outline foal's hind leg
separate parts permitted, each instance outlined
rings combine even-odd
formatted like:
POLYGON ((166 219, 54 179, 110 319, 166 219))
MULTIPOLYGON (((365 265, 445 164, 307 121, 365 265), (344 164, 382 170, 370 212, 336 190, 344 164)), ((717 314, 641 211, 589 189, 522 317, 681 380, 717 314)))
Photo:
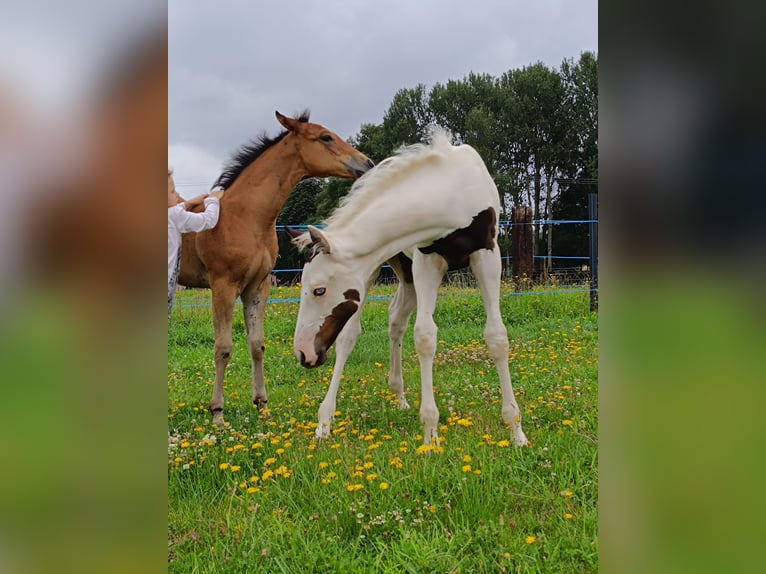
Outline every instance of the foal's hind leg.
POLYGON ((484 334, 488 349, 497 369, 502 395, 502 419, 511 427, 511 437, 514 444, 518 446, 523 446, 529 444, 521 426, 520 411, 516 401, 511 383, 508 361, 508 353, 509 347, 506 328, 502 320, 499 304, 500 284, 502 268, 499 251, 482 249, 473 253, 470 257, 470 266, 479 284, 487 318, 484 334))
POLYGON ((424 445, 439 446, 438 429, 439 412, 435 400, 433 388, 433 363, 437 341, 437 327, 433 319, 433 314, 435 307, 440 283, 447 270, 447 264, 441 256, 435 254, 425 255, 415 250, 413 262, 413 272, 417 297, 417 312, 414 332, 415 344, 421 371, 421 398, 420 417, 424 427, 423 435, 424 445))
POLYGON ((236 295, 236 288, 225 281, 219 281, 212 284, 212 303, 215 338, 214 351, 215 373, 215 380, 213 392, 209 407, 213 419, 213 423, 218 425, 223 424, 223 408, 224 404, 223 389, 225 372, 231 356, 232 346, 232 329, 233 311, 236 295))
POLYGON ((253 404, 259 408, 265 408, 268 402, 263 371, 263 361, 265 349, 264 342, 264 331, 263 324, 266 304, 269 292, 269 283, 266 278, 259 286, 250 285, 242 294, 243 310, 247 333, 248 344, 251 357, 252 369, 252 390, 253 404))

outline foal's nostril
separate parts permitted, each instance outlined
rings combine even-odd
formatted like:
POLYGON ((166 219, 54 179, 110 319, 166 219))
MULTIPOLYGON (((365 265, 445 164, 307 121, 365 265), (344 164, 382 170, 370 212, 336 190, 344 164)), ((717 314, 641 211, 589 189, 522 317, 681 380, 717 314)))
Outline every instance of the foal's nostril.
POLYGON ((374 162, 370 159, 368 158, 367 162, 367 166, 370 168, 374 167, 375 166, 374 162))
POLYGON ((300 363, 303 365, 305 365, 305 355, 301 350, 300 352, 300 363))

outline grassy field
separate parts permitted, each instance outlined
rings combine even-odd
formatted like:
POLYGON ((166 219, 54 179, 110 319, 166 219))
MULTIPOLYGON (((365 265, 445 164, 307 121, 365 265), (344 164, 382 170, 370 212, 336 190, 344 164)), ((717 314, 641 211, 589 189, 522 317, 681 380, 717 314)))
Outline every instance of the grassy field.
MULTIPOLYGON (((509 446, 510 435, 501 418, 497 376, 482 340, 484 316, 480 298, 471 289, 443 288, 434 319, 440 328, 434 376, 443 452, 427 454, 418 449, 421 443, 419 372, 410 329, 404 341, 404 379, 410 410, 398 410, 386 382, 388 356, 387 299, 393 288, 376 287, 364 310, 363 333, 345 369, 331 440, 314 442, 317 410, 330 379, 334 353, 320 369, 304 370, 294 359, 291 343, 298 303, 272 303, 267 307, 265 368, 270 411, 258 412, 250 402, 250 362, 240 307, 235 314, 233 356, 227 374, 224 428, 214 428, 207 410, 214 374, 212 355, 213 333, 208 293, 201 291, 180 291, 168 326, 168 495, 168 564, 170 572, 397 572, 524 572, 567 573, 596 572, 598 555, 597 508, 597 321, 588 308, 588 293, 559 291, 502 298, 501 304, 511 343, 509 357, 513 383, 530 446, 520 449, 509 446)), ((273 288, 273 298, 297 298, 297 288, 273 288)))

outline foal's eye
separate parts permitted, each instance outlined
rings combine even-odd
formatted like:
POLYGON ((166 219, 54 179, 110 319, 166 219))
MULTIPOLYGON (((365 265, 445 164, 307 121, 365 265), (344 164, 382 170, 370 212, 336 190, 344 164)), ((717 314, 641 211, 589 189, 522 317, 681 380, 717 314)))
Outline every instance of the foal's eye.
POLYGON ((324 295, 326 291, 326 289, 324 288, 315 288, 313 292, 314 296, 315 296, 319 297, 324 295))
POLYGON ((331 135, 327 134, 323 134, 320 138, 321 141, 328 143, 333 141, 333 137, 331 135))

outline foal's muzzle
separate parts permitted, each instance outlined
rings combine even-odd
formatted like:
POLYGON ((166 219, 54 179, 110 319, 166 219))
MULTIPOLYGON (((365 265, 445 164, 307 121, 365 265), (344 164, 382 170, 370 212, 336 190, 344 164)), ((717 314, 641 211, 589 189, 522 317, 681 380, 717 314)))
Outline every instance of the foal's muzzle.
POLYGON ((303 351, 300 351, 300 364, 304 367, 308 369, 315 368, 322 365, 326 360, 326 351, 322 350, 318 350, 316 360, 313 362, 308 361, 303 351))

